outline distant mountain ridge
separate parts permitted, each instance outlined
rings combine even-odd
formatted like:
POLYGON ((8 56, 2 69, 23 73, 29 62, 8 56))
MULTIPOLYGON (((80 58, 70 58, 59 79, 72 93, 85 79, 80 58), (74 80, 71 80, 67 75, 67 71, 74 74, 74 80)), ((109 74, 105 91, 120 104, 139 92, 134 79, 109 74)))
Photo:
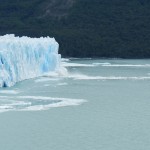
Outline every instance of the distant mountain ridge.
POLYGON ((48 36, 55 37, 60 44, 60 53, 65 57, 110 57, 133 58, 150 58, 150 0, 82 0, 16 0, 6 0, 4 1, 0 1, 0 34, 14 33, 21 36, 24 35, 35 37, 44 36, 48 36))

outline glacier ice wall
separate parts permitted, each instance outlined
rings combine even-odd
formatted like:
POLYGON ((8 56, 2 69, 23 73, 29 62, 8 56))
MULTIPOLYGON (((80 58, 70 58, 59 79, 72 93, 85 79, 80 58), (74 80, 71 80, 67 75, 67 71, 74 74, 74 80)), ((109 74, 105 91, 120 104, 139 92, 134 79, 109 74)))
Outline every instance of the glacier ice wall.
POLYGON ((5 87, 14 85, 17 82, 22 80, 31 78, 43 75, 45 73, 59 69, 60 65, 61 56, 58 53, 59 44, 56 42, 54 38, 46 37, 37 38, 23 37, 16 37, 13 34, 11 35, 0 36, 0 87, 5 87))

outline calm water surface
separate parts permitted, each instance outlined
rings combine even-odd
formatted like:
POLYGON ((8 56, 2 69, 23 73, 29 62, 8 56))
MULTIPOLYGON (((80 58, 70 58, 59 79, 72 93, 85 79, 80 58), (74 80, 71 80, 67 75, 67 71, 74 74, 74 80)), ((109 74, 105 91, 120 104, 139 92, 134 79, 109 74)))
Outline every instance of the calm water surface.
POLYGON ((0 149, 3 150, 149 150, 150 148, 150 65, 150 60, 111 60, 107 59, 97 60, 88 59, 84 60, 76 59, 65 60, 63 64, 69 72, 61 75, 53 74, 43 77, 23 81, 10 88, 0 89, 0 149))

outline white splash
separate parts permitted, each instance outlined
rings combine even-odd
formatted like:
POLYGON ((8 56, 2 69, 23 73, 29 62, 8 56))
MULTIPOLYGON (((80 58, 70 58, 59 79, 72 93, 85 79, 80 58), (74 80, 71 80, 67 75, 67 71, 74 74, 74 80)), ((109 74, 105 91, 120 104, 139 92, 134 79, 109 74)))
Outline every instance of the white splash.
POLYGON ((13 111, 34 111, 45 110, 56 107, 72 106, 76 106, 88 101, 85 100, 83 99, 62 98, 60 97, 53 97, 35 96, 0 96, 0 112, 13 111))

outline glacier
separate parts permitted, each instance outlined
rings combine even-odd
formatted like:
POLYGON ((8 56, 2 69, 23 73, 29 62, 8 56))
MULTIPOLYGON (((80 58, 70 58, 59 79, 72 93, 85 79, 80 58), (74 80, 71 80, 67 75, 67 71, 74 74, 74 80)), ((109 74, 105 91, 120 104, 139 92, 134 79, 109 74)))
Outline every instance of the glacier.
POLYGON ((61 62, 61 56, 62 55, 58 54, 59 45, 54 38, 46 37, 35 38, 25 37, 27 36, 20 37, 13 35, 15 34, 12 34, 8 35, 0 36, 0 87, 8 87, 13 86, 16 82, 31 78, 32 78, 44 75, 46 73, 54 71, 59 70, 61 62))

